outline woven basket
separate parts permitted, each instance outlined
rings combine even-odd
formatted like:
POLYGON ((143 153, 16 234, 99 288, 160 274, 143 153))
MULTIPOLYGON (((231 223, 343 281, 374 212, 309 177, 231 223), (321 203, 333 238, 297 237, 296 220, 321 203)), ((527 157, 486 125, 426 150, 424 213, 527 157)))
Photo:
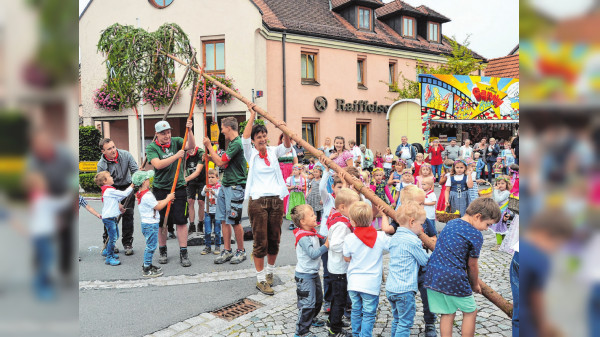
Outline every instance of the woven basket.
POLYGON ((479 192, 479 197, 492 198, 493 193, 493 189, 489 183, 485 184, 480 184, 478 194, 479 192))
POLYGON ((450 213, 443 211, 436 211, 436 220, 440 222, 446 223, 452 220, 456 219, 460 217, 460 214, 458 213, 450 213))
POLYGON ((519 213, 519 197, 511 194, 509 198, 508 205, 508 209, 516 213, 519 213))

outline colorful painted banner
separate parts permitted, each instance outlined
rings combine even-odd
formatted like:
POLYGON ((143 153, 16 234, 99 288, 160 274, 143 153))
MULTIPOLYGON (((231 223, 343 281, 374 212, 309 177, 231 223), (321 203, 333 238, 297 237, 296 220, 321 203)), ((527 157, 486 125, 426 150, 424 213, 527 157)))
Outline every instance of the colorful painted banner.
POLYGON ((418 76, 421 87, 421 113, 423 121, 423 135, 425 143, 425 148, 428 148, 430 135, 430 125, 432 120, 471 120, 478 122, 490 121, 489 122, 519 121, 519 79, 460 75, 444 75, 426 74, 418 76))

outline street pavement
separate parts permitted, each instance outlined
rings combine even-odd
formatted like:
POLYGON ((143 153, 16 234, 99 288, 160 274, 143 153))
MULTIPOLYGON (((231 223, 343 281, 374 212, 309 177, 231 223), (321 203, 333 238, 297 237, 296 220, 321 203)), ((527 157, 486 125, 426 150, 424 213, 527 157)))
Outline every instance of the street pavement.
MULTIPOLYGON (((199 255, 204 246, 188 247, 192 266, 184 269, 179 263, 177 240, 172 239, 167 242, 169 253, 169 263, 163 266, 164 276, 152 279, 142 278, 141 273, 144 239, 140 229, 139 212, 135 210, 134 255, 129 256, 119 253, 122 265, 114 267, 105 265, 101 252, 102 222, 82 209, 79 216, 79 281, 79 319, 81 336, 265 336, 293 336, 297 317, 294 269, 296 261, 292 231, 287 229, 288 221, 284 220, 274 288, 276 296, 266 296, 258 292, 255 287, 256 281, 254 267, 250 257, 253 241, 244 241, 249 259, 238 265, 225 264, 216 266, 213 262, 215 255, 199 255), (245 298, 251 299, 264 305, 258 309, 231 321, 218 318, 209 312, 245 298)), ((510 255, 491 249, 495 246, 495 236, 487 230, 480 260, 480 278, 507 299, 512 299, 509 281, 510 255)), ((479 310, 476 335, 496 337, 501 336, 511 336, 511 321, 505 314, 480 295, 475 295, 479 310)), ((392 318, 389 303, 385 297, 385 287, 383 287, 373 336, 389 336, 392 318)), ((411 336, 423 336, 424 325, 421 300, 417 295, 417 312, 411 336)), ((310 330, 319 336, 326 336, 326 329, 322 327, 310 330)), ((101 201, 90 200, 89 204, 97 210, 101 209, 101 201)), ((460 321, 462 316, 458 313, 455 335, 460 336, 460 321)), ((384 277, 387 277, 388 255, 384 259, 384 277)), ((243 226, 249 225, 244 206, 243 226)), ((437 223, 438 232, 443 229, 444 223, 437 223)), ((116 246, 122 249, 120 238, 116 246)))

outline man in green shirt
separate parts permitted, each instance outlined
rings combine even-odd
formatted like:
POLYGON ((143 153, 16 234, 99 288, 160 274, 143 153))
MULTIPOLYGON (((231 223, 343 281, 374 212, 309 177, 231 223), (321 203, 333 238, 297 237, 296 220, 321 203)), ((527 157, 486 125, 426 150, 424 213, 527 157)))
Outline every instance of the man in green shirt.
MULTIPOLYGON (((185 150, 195 149, 195 142, 192 130, 193 123, 190 118, 185 125, 189 130, 187 144, 183 149, 183 138, 171 136, 171 128, 168 122, 162 121, 155 124, 156 138, 155 142, 149 144, 146 148, 147 159, 155 169, 155 173, 152 192, 157 200, 163 200, 170 193, 177 169, 177 161, 185 156, 185 150)), ((170 213, 168 219, 168 223, 175 224, 180 248, 180 263, 185 267, 192 266, 188 258, 187 247, 187 240, 188 234, 186 208, 187 208, 187 198, 186 185, 184 173, 184 165, 180 165, 178 178, 175 191, 175 199, 172 203, 170 213)), ((160 220, 161 226, 158 239, 159 243, 159 263, 164 264, 168 262, 166 240, 167 242, 167 229, 162 227, 166 211, 166 207, 158 213, 160 213, 160 220)))
POLYGON ((219 156, 212 147, 210 139, 205 137, 203 143, 208 150, 212 161, 218 166, 224 169, 224 173, 221 182, 221 188, 217 200, 217 206, 216 221, 221 221, 224 245, 221 255, 214 260, 215 264, 221 264, 229 261, 234 265, 246 260, 246 253, 244 248, 243 231, 241 224, 242 206, 244 199, 245 188, 247 176, 247 165, 244 155, 240 136, 238 130, 238 121, 233 117, 226 117, 221 122, 221 132, 229 142, 229 146, 223 155, 219 156), (237 249, 234 255, 232 251, 231 246, 232 225, 234 230, 237 245, 237 249))

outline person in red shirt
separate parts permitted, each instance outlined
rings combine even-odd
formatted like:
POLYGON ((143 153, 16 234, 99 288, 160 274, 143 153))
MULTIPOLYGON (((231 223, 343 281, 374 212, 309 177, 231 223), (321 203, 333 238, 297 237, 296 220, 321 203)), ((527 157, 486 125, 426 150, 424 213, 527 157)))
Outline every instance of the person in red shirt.
POLYGON ((430 156, 430 162, 434 176, 435 176, 437 181, 439 181, 441 174, 441 170, 443 162, 442 153, 444 150, 443 146, 439 144, 439 140, 434 140, 429 148, 428 153, 430 156))

